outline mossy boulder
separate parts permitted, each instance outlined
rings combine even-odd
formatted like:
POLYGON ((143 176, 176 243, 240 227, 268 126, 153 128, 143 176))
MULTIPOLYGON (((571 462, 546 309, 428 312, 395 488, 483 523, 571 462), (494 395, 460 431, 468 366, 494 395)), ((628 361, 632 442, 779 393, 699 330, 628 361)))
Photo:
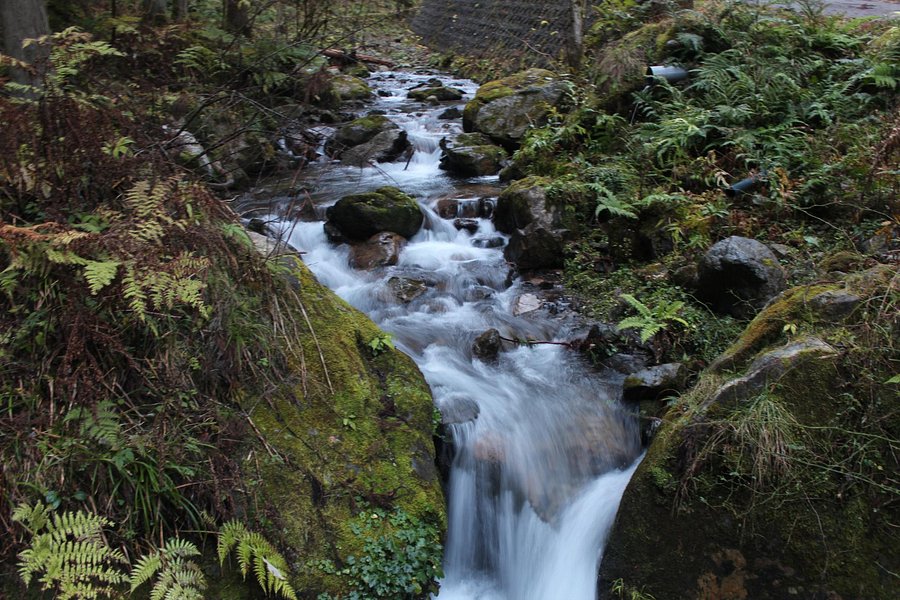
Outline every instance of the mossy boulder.
POLYGON ((463 115, 464 130, 468 132, 476 131, 486 134, 495 142, 510 149, 517 148, 529 127, 543 124, 551 109, 562 103, 567 87, 567 83, 552 72, 542 69, 530 69, 511 76, 484 84, 478 90, 474 99, 466 105, 463 115))
POLYGON ((369 142, 381 133, 392 132, 399 134, 399 127, 384 115, 368 115, 354 120, 340 127, 326 145, 326 151, 330 156, 339 157, 346 150, 369 142))
POLYGON ((498 198, 493 218, 496 227, 499 231, 509 234, 524 228, 533 222, 538 221, 550 226, 559 226, 561 218, 556 208, 548 203, 547 190, 551 180, 543 177, 531 176, 512 183, 503 191, 498 198))
POLYGON ((360 194, 345 196, 327 211, 328 223, 347 238, 354 241, 365 241, 375 234, 383 232, 393 232, 410 239, 421 228, 424 218, 416 200, 394 187, 385 186, 374 191, 360 194))
POLYGON ((390 512, 402 511, 415 521, 441 532, 445 525, 444 501, 434 465, 433 406, 428 386, 410 358, 387 345, 372 343, 385 336, 373 322, 318 283, 303 263, 290 258, 294 288, 306 312, 291 317, 308 323, 308 336, 290 341, 296 345, 295 379, 283 382, 291 392, 267 398, 248 398, 243 407, 264 445, 253 439, 247 442, 252 448, 241 456, 246 485, 256 489, 257 509, 272 525, 266 535, 288 551, 295 577, 293 585, 306 598, 325 591, 336 596, 347 592, 348 580, 318 567, 324 561, 340 567, 351 556, 365 556, 364 541, 350 526, 368 506, 390 512))
POLYGON ((371 97, 372 91, 365 81, 355 76, 344 74, 336 74, 331 79, 331 88, 340 101, 366 100, 371 97))
POLYGON ((491 143, 490 139, 481 134, 465 133, 449 142, 445 139, 441 140, 440 145, 442 152, 440 163, 440 168, 455 174, 467 177, 494 175, 498 173, 507 157, 507 152, 502 148, 491 143))
POLYGON ((435 98, 439 101, 458 101, 462 99, 464 94, 460 89, 452 88, 441 86, 415 88, 409 91, 407 95, 409 99, 424 101, 431 97, 435 98))
POLYGON ((724 600, 800 598, 884 599, 893 598, 900 559, 895 551, 896 489, 885 474, 898 472, 897 456, 890 450, 900 435, 900 419, 896 411, 896 388, 884 383, 894 371, 885 349, 898 334, 896 317, 887 317, 881 302, 898 294, 890 267, 884 265, 838 283, 825 283, 787 290, 755 318, 739 341, 671 407, 625 493, 602 560, 598 589, 600 599, 621 597, 612 588, 631 590, 670 600, 713 598, 724 600), (837 291, 854 295, 867 310, 855 310, 835 320, 810 300, 837 291))

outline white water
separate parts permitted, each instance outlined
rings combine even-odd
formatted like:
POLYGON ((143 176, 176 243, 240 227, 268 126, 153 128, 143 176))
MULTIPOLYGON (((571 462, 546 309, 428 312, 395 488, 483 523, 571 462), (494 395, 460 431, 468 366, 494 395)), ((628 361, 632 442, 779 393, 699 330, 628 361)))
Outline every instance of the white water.
MULTIPOLYGON (((438 170, 440 136, 460 133, 459 124, 435 119, 447 106, 428 108, 405 100, 405 88, 432 75, 381 74, 372 78, 374 86, 392 93, 374 105, 406 130, 417 151, 408 165, 397 163, 362 169, 322 164, 308 172, 305 183, 321 205, 329 205, 344 195, 392 184, 417 197, 426 213, 426 226, 404 248, 398 265, 376 272, 356 271, 348 266, 348 248, 328 244, 320 222, 280 223, 288 242, 306 253, 303 258, 321 281, 392 333, 397 346, 414 358, 431 386, 437 407, 447 416, 469 413, 469 418, 449 425, 456 449, 448 492, 449 525, 440 600, 594 600, 597 566, 622 493, 638 461, 639 437, 635 417, 618 403, 619 388, 590 372, 570 350, 554 345, 508 348, 494 365, 471 356, 473 338, 493 326, 507 338, 565 339, 574 333, 566 323, 530 313, 516 318, 511 309, 522 288, 518 280, 509 286, 502 250, 474 247, 473 240, 498 237, 490 221, 481 218, 477 232, 458 231, 432 211, 438 198, 456 192, 474 202, 496 178, 459 181, 438 170), (426 280, 429 291, 406 305, 395 299, 386 285, 390 276, 426 280)), ((447 83, 474 94, 473 83, 443 79, 447 83)))

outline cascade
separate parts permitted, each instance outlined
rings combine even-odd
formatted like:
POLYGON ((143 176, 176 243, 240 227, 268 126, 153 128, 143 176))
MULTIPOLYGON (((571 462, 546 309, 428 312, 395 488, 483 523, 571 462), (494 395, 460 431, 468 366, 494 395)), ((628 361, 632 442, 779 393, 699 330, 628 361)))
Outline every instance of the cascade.
MULTIPOLYGON (((439 198, 451 196, 463 204, 499 194, 497 177, 455 179, 438 170, 440 138, 461 133, 461 124, 436 118, 447 106, 432 107, 406 99, 406 90, 435 74, 378 73, 369 80, 381 95, 369 109, 381 111, 406 131, 416 150, 411 160, 362 168, 341 166, 326 159, 305 169, 302 177, 320 210, 346 195, 392 185, 417 198, 426 216, 425 227, 407 243, 396 266, 369 272, 348 267, 348 247, 329 244, 320 221, 290 221, 272 216, 289 244, 304 252, 304 260, 321 282, 368 315, 393 336, 395 345, 414 359, 428 381, 456 448, 448 485, 449 526, 439 600, 591 600, 596 597, 596 569, 622 493, 640 457, 639 433, 635 415, 619 403, 619 385, 603 380, 568 349, 554 345, 509 348, 492 363, 472 357, 473 338, 492 327, 509 339, 565 340, 574 335, 579 324, 574 319, 512 314, 516 299, 523 291, 520 280, 509 282, 501 248, 486 242, 503 237, 486 217, 478 219, 477 231, 458 230, 435 212, 439 198), (424 282, 425 293, 406 304, 396 299, 389 284, 391 277, 424 282)), ((475 83, 444 77, 445 83, 474 96, 475 83)))

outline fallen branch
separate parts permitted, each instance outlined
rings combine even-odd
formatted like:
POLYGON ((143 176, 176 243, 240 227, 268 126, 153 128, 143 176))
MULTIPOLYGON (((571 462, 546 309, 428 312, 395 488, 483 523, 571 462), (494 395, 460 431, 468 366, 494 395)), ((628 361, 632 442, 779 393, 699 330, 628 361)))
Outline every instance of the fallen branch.
POLYGON ((571 349, 575 347, 577 342, 570 341, 570 342, 543 341, 523 339, 515 339, 499 336, 501 340, 517 344, 530 346, 535 345, 553 345, 564 346, 571 349))

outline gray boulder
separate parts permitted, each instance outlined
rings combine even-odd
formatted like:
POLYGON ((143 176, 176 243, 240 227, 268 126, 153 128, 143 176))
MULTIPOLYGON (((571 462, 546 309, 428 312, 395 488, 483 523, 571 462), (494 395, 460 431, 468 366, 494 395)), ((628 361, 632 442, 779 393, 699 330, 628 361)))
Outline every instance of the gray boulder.
POLYGON ((352 121, 339 128, 331 140, 327 142, 325 149, 330 156, 339 157, 345 150, 368 142, 381 133, 394 130, 399 130, 398 126, 383 115, 370 115, 352 121))
POLYGON ((656 400, 664 394, 672 392, 680 392, 684 387, 686 380, 686 369, 682 363, 669 363, 641 369, 625 378, 623 386, 623 396, 626 401, 656 400))
POLYGON ((697 275, 697 294, 717 312, 730 314, 739 318, 751 318, 771 299, 784 289, 786 284, 784 272, 772 251, 764 244, 756 240, 735 236, 717 242, 709 249, 700 262, 697 275))
POLYGON ((464 129, 468 132, 475 131, 486 134, 496 142, 509 148, 516 148, 529 128, 543 123, 552 108, 559 105, 563 99, 568 85, 552 72, 541 69, 531 69, 499 80, 490 82, 480 87, 474 99, 466 105, 463 116, 464 129))
POLYGON ((371 192, 346 196, 327 210, 326 232, 333 236, 335 232, 352 241, 364 241, 381 232, 393 232, 407 238, 412 237, 422 226, 424 217, 416 201, 411 197, 394 187, 386 186, 371 192))
POLYGON ((395 161, 406 157, 412 149, 405 130, 391 129, 377 134, 369 141, 345 150, 340 157, 341 161, 352 166, 364 167, 376 162, 382 163, 395 161))
POLYGON ((446 138, 441 140, 440 145, 442 152, 440 163, 440 168, 454 174, 466 177, 493 175, 498 173, 507 157, 506 151, 502 148, 493 144, 484 134, 462 134, 452 141, 448 142, 446 138))
POLYGON ((434 86, 415 88, 408 92, 407 97, 411 99, 423 101, 433 97, 438 101, 458 101, 462 99, 464 94, 461 90, 455 88, 451 88, 441 85, 439 86, 434 86))
POLYGON ((512 234, 517 230, 525 227, 534 222, 538 222, 546 227, 553 228, 560 226, 561 216, 556 208, 548 206, 546 188, 550 181, 539 177, 528 177, 512 184, 503 191, 497 201, 493 217, 496 228, 503 233, 512 234))
POLYGON ((533 222, 526 227, 513 233, 504 251, 504 257, 519 268, 526 270, 546 268, 559 268, 563 266, 564 260, 564 238, 561 231, 546 227, 538 222, 533 222))

